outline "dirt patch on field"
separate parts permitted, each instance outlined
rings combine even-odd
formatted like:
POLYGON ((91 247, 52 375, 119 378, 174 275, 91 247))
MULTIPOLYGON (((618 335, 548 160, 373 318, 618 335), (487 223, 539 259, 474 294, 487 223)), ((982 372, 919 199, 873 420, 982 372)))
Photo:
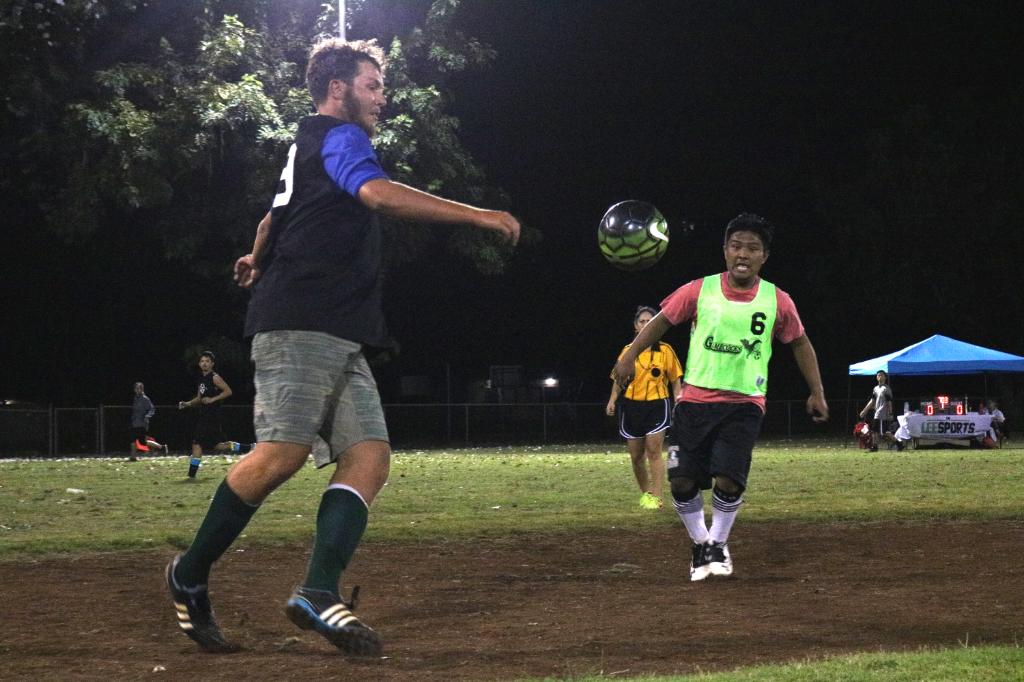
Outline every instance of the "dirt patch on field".
POLYGON ((682 526, 653 531, 615 530, 584 535, 546 535, 466 542, 364 543, 345 578, 346 592, 354 582, 363 586, 358 614, 385 637, 385 659, 347 658, 316 635, 296 629, 281 612, 293 584, 303 576, 309 546, 232 551, 215 567, 211 598, 223 628, 246 649, 233 655, 203 655, 179 630, 161 577, 169 552, 119 553, 0 562, 0 676, 5 680, 353 680, 508 680, 528 676, 568 677, 597 672, 620 679, 655 673, 689 673, 863 651, 911 651, 926 647, 1011 643, 1024 639, 1022 615, 1024 524, 1018 522, 842 525, 740 524, 730 543, 736 567, 735 577, 691 584, 688 577, 688 552, 682 526))

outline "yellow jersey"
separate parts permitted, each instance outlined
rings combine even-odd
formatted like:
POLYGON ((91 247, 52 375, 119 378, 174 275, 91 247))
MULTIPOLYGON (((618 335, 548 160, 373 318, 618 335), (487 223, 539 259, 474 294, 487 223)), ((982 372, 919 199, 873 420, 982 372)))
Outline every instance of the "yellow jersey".
MULTIPOLYGON (((639 401, 651 401, 675 397, 670 395, 670 384, 683 376, 682 367, 672 347, 663 342, 659 342, 639 355, 635 363, 635 377, 622 396, 627 399, 639 401)), ((630 348, 629 344, 620 352, 619 359, 630 348)))

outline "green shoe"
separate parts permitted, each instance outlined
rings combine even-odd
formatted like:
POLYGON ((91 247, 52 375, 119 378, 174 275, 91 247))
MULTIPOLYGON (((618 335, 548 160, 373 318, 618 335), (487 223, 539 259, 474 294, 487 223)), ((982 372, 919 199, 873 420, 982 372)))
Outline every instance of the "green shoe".
POLYGON ((662 508, 664 505, 663 501, 649 492, 645 492, 640 499, 639 506, 644 509, 649 509, 654 510, 662 508))

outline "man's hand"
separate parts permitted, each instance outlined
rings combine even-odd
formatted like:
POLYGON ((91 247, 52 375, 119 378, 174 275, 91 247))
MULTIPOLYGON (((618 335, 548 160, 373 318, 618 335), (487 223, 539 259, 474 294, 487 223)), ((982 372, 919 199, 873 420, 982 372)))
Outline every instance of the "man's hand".
POLYGON ((503 211, 480 210, 477 216, 476 223, 479 227, 496 231, 503 235, 506 241, 513 247, 517 244, 520 234, 520 223, 510 214, 503 211))
POLYGON ((616 406, 614 402, 609 402, 606 407, 606 416, 615 416, 615 408, 616 406))
POLYGON ((189 403, 184 401, 180 401, 178 407, 179 405, 179 409, 186 409, 189 405, 189 403))
POLYGON ((635 377, 635 362, 631 361, 620 360, 615 366, 613 370, 613 375, 620 388, 624 389, 628 387, 635 377))
POLYGON ((808 399, 806 405, 807 413, 812 416, 813 422, 824 422, 828 420, 829 410, 827 403, 823 395, 813 394, 808 399))
POLYGON ((255 267, 253 254, 249 254, 238 259, 234 267, 234 279, 240 287, 247 288, 259 277, 260 273, 259 269, 255 267))
POLYGON ((215 401, 214 398, 208 397, 203 397, 200 401, 201 403, 205 405, 210 404, 215 401))

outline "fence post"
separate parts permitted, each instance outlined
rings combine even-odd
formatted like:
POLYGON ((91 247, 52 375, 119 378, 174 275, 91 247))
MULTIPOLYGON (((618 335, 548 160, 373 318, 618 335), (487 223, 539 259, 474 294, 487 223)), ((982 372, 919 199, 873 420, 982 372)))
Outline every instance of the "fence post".
POLYGON ((545 402, 542 406, 542 411, 543 433, 543 444, 546 445, 547 443, 547 430, 546 413, 547 411, 545 402))
POLYGON ((100 404, 97 418, 99 451, 100 456, 105 456, 105 416, 104 405, 100 404))

